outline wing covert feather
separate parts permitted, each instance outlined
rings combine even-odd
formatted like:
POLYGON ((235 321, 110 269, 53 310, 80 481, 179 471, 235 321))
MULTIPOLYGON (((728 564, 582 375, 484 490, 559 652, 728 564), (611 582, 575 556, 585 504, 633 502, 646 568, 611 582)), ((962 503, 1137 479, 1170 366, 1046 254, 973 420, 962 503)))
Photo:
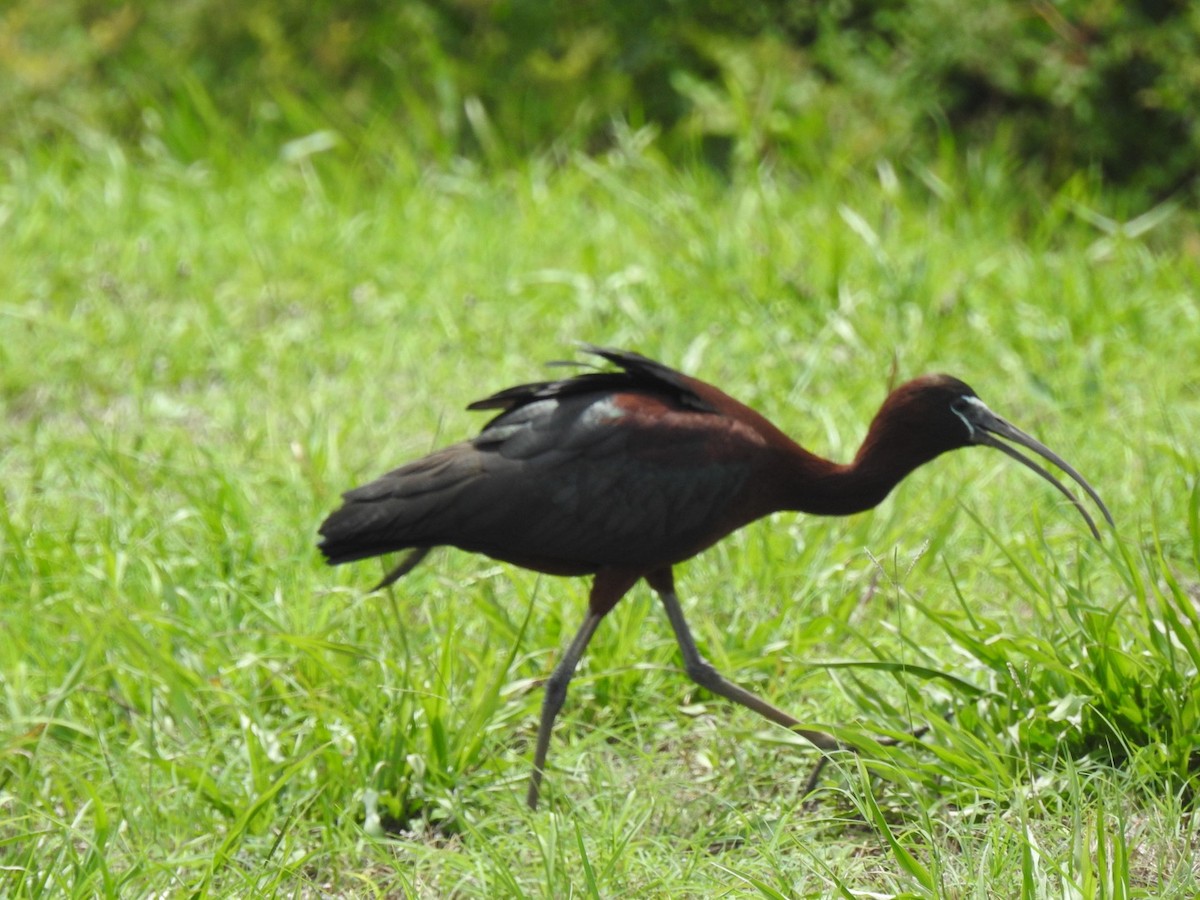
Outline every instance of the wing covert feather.
POLYGON ((687 558, 747 521, 740 493, 753 473, 763 436, 720 411, 697 392, 704 387, 666 367, 633 354, 594 350, 623 371, 585 374, 564 381, 522 385, 473 404, 474 408, 502 408, 474 439, 441 449, 345 494, 345 504, 322 524, 323 550, 333 563, 406 548, 451 545, 545 571, 586 572, 609 566, 659 565, 687 558))

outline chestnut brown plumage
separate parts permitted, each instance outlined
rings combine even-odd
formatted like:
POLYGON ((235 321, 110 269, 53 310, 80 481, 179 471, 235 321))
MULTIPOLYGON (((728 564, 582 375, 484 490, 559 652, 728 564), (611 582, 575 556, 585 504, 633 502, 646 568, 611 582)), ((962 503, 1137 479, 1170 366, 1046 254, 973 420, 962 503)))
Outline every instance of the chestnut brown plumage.
POLYGON ((771 513, 790 510, 822 515, 845 515, 875 507, 909 472, 947 451, 976 444, 996 447, 1048 480, 1076 506, 1097 538, 1100 534, 1084 506, 1058 479, 1000 438, 1033 451, 1066 473, 1090 496, 1111 525, 1111 514, 1086 480, 1049 449, 991 412, 966 383, 947 375, 927 375, 901 385, 886 397, 852 463, 832 463, 805 450, 757 413, 710 385, 631 352, 585 346, 585 350, 617 366, 617 371, 593 371, 560 380, 520 385, 471 404, 469 408, 500 410, 476 438, 441 449, 345 494, 343 505, 322 523, 320 549, 333 566, 408 548, 410 553, 375 589, 406 575, 434 546, 449 545, 552 575, 593 575, 587 616, 546 684, 527 803, 536 806, 553 724, 573 673, 599 622, 640 578, 660 595, 690 676, 698 684, 800 734, 825 752, 840 746, 830 734, 803 728, 795 719, 723 677, 698 652, 674 590, 672 568, 746 524, 771 513))

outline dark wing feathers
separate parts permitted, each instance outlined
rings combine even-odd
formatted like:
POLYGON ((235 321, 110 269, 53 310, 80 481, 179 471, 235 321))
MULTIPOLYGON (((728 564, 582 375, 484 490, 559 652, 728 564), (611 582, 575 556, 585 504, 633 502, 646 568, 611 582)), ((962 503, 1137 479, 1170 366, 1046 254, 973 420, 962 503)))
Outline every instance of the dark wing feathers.
POLYGON ((555 399, 588 393, 626 391, 646 391, 670 396, 683 407, 700 411, 714 411, 697 393, 686 376, 664 365, 633 352, 582 344, 581 348, 586 352, 598 356, 619 367, 619 372, 587 372, 564 379, 523 384, 506 389, 470 404, 468 410, 498 409, 510 411, 539 400, 555 399))
POLYGON ((447 544, 547 571, 595 571, 599 566, 649 562, 648 553, 686 556, 696 551, 720 508, 734 497, 749 473, 746 466, 714 463, 705 456, 707 429, 663 431, 653 419, 629 420, 606 401, 611 394, 632 392, 658 396, 678 410, 712 412, 684 375, 634 353, 590 347, 586 350, 620 367, 618 372, 590 372, 563 380, 516 386, 470 405, 472 409, 503 409, 473 440, 449 446, 344 494, 345 504, 323 523, 321 549, 333 564, 412 547, 421 548, 447 544), (672 459, 691 462, 666 465, 653 459, 665 444, 673 447, 672 459))
POLYGON ((422 543, 411 538, 427 530, 431 519, 480 472, 470 444, 462 443, 448 447, 390 472, 367 484, 345 493, 343 505, 325 520, 319 531, 323 539, 320 548, 331 564, 354 561, 422 543))

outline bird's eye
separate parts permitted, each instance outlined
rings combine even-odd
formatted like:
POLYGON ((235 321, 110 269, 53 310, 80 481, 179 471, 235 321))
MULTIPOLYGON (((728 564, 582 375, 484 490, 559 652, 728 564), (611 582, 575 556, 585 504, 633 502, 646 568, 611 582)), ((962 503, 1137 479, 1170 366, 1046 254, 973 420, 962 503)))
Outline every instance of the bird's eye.
POLYGON ((974 439, 975 433, 975 427, 971 419, 970 414, 972 406, 971 400, 966 397, 960 397, 951 403, 950 409, 966 427, 969 438, 974 439))

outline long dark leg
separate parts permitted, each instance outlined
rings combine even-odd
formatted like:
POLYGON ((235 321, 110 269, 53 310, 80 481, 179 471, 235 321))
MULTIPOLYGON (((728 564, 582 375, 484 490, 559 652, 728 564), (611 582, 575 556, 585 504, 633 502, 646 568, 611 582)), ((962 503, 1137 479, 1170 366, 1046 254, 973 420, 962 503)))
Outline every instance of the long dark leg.
MULTIPOLYGON (((710 691, 746 707, 800 735, 824 752, 840 749, 855 749, 841 743, 827 733, 801 727, 799 721, 750 692, 724 678, 698 651, 674 589, 672 572, 666 569, 647 576, 647 580, 660 596, 684 659, 686 672, 693 681, 710 691)), ((822 755, 815 765, 804 787, 804 796, 811 794, 828 759, 827 755, 822 755)), ((894 739, 884 739, 879 742, 884 745, 897 743, 894 739)), ((913 734, 917 737, 927 729, 922 728, 913 734)))
POLYGON ((377 584, 371 588, 371 592, 377 591, 394 583, 413 569, 426 557, 433 548, 429 547, 420 547, 412 550, 397 567, 390 572, 377 584))
POLYGON ((640 572, 611 569, 604 569, 596 574, 590 591, 588 615, 545 685, 545 690, 535 752, 534 764, 527 795, 527 805, 536 810, 551 735, 555 719, 566 697, 568 685, 581 658, 600 621, 616 604, 640 577, 640 572))
POLYGON ((803 728, 798 720, 750 692, 726 679, 699 653, 674 589, 670 571, 656 574, 648 579, 661 598, 684 659, 687 674, 695 682, 713 693, 726 698, 746 707, 800 735, 820 749, 825 751, 837 749, 841 746, 835 738, 824 732, 803 728))
POLYGON ((546 682, 536 745, 534 762, 527 794, 527 804, 530 809, 536 809, 553 725, 566 697, 568 685, 581 658, 603 615, 590 611, 588 615, 550 677, 546 682))

